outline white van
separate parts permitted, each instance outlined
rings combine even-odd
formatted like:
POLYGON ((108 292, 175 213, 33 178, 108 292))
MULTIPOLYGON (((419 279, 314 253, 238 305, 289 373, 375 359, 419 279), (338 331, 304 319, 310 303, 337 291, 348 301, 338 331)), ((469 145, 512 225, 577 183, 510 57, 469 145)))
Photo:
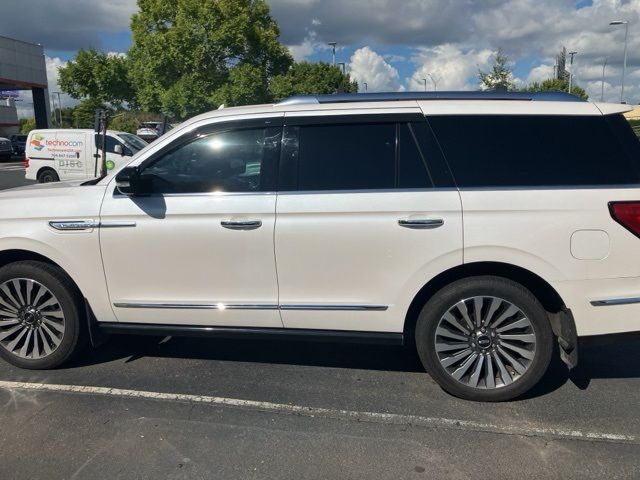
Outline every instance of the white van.
MULTIPOLYGON (((95 178, 100 175, 101 167, 101 135, 97 134, 92 130, 72 129, 44 129, 31 131, 27 139, 25 151, 25 178, 43 183, 47 183, 62 180, 78 180, 95 178), (96 157, 99 161, 96 168, 96 157)), ((146 145, 145 141, 130 133, 108 130, 106 138, 106 164, 108 171, 117 168, 129 161, 132 156, 146 145)))

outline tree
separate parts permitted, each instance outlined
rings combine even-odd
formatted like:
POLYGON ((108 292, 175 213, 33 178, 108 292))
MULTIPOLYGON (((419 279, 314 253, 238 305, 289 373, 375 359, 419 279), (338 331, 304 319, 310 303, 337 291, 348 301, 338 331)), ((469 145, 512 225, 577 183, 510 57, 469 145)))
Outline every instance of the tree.
POLYGON ((95 125, 95 113, 96 109, 109 109, 98 100, 90 98, 82 101, 74 108, 73 115, 73 128, 88 128, 93 129, 95 125))
MULTIPOLYGON (((568 92, 569 83, 568 80, 553 78, 545 80, 541 83, 535 82, 524 89, 524 91, 533 92, 548 92, 552 91, 561 92, 568 92)), ((574 84, 572 86, 572 94, 577 96, 582 99, 587 100, 589 98, 585 90, 574 84)))
POLYGON ((86 50, 80 49, 74 59, 59 69, 59 84, 61 89, 75 99, 83 99, 87 98, 118 107, 125 103, 133 103, 135 99, 134 90, 128 78, 128 60, 122 56, 98 52, 94 49, 86 50))
POLYGON ((270 15, 269 8, 264 0, 138 0, 139 12, 133 15, 131 23, 133 43, 129 51, 129 74, 136 91, 138 103, 146 110, 160 112, 179 118, 184 118, 219 106, 223 101, 232 104, 260 102, 267 99, 268 86, 271 78, 287 71, 292 62, 289 52, 279 41, 279 28, 270 15))
POLYGON ((277 101, 292 95, 299 94, 331 94, 340 92, 349 93, 354 93, 358 91, 358 85, 356 81, 351 81, 350 77, 342 73, 340 69, 327 63, 316 63, 300 62, 293 65, 289 71, 273 78, 270 88, 273 98, 277 101))
POLYGON ((33 118, 24 119, 20 120, 20 132, 23 134, 27 134, 32 130, 36 129, 36 125, 35 118, 31 117, 33 118))
POLYGON ((481 83, 481 88, 489 90, 513 90, 515 87, 512 70, 509 64, 509 60, 502 50, 498 48, 493 65, 490 72, 484 72, 481 70, 478 71, 479 79, 481 83))

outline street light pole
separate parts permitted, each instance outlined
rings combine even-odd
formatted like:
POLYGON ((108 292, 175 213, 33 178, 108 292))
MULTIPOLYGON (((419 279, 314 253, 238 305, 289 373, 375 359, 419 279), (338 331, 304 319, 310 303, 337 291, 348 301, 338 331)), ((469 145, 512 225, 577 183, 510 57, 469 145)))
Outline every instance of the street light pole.
POLYGON ((346 63, 344 62, 339 62, 338 65, 341 66, 342 71, 343 75, 346 75, 346 63))
POLYGON ((569 86, 568 93, 571 94, 572 88, 573 72, 573 68, 574 56, 579 52, 575 51, 571 51, 573 52, 569 52, 570 58, 570 63, 569 82, 569 86))
POLYGON ((627 57, 628 35, 628 30, 629 22, 625 20, 614 21, 610 22, 609 26, 625 25, 625 35, 624 52, 624 56, 622 77, 621 88, 620 103, 624 103, 624 86, 626 73, 627 57))
POLYGON ((61 96, 60 98, 61 92, 57 91, 58 92, 52 92, 56 94, 57 94, 58 99, 59 113, 60 125, 58 126, 62 127, 62 111, 61 96))
POLYGON ((337 42, 328 42, 328 44, 331 48, 332 46, 333 62, 333 66, 336 66, 336 48, 337 42))
POLYGON ((427 79, 425 78, 422 79, 424 83, 424 90, 426 93, 427 89, 427 79))
POLYGON ((601 103, 602 101, 603 103, 604 93, 605 71, 608 59, 605 57, 603 65, 602 73, 601 90, 601 103))
POLYGON ((434 86, 434 91, 437 91, 437 84, 441 77, 438 78, 438 80, 435 79, 432 74, 428 74, 431 79, 434 86))
POLYGON ((368 84, 367 82, 363 82, 365 90, 365 94, 368 90, 368 84))

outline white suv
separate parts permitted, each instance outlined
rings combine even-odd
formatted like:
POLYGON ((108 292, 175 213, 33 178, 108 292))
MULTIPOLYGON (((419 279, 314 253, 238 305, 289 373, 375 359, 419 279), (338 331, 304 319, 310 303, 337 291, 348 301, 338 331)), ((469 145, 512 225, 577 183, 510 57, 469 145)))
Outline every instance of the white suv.
POLYGON ((32 186, 0 193, 0 353, 7 361, 25 368, 52 368, 61 364, 86 341, 99 342, 104 334, 128 333, 178 335, 250 336, 401 344, 414 342, 427 372, 449 392, 468 399, 491 401, 514 398, 532 387, 546 372, 557 336, 562 357, 571 368, 577 362, 577 336, 640 331, 640 144, 622 115, 627 106, 584 102, 565 94, 453 92, 294 97, 278 104, 225 109, 194 117, 138 153, 127 167, 93 181, 32 186))

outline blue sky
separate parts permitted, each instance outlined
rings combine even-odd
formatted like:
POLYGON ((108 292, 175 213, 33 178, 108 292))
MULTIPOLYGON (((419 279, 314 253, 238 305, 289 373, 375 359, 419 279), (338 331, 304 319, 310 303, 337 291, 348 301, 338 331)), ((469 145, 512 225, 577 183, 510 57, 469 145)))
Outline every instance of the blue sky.
MULTIPOLYGON (((624 27, 609 27, 609 21, 621 19, 629 21, 629 55, 625 89, 628 103, 640 103, 640 0, 266 0, 281 29, 281 39, 298 60, 331 61, 331 52, 326 42, 338 41, 337 61, 346 63, 350 75, 362 85, 367 81, 370 91, 424 89, 423 78, 429 78, 427 89, 433 89, 432 77, 437 81, 438 89, 478 89, 477 70, 489 67, 499 47, 512 59, 515 81, 522 85, 552 76, 555 55, 563 46, 578 51, 574 71, 576 82, 585 88, 592 98, 600 98, 602 65, 606 57, 605 100, 618 101, 621 81, 624 27)), ((24 10, 26 1, 30 13, 17 22, 10 16, 0 16, 0 32, 8 36, 44 44, 47 58, 50 80, 55 88, 56 69, 74 56, 77 49, 92 47, 109 52, 126 52, 131 42, 128 19, 137 8, 136 0, 112 0, 107 3, 78 0, 3 0, 3 11, 24 10)))

